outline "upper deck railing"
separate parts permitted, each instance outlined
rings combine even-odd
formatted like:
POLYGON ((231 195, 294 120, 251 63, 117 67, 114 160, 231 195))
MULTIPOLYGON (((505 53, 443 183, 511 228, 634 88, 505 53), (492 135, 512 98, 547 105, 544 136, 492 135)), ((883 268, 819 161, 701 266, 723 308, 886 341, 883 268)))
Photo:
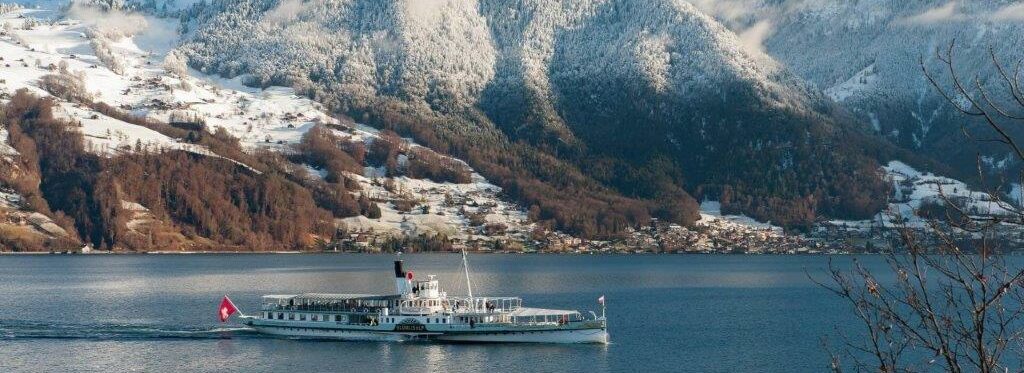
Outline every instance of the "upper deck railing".
POLYGON ((461 313, 474 312, 478 312, 482 313, 487 312, 510 312, 522 307, 522 299, 518 297, 473 297, 475 298, 449 296, 447 300, 452 311, 461 313))

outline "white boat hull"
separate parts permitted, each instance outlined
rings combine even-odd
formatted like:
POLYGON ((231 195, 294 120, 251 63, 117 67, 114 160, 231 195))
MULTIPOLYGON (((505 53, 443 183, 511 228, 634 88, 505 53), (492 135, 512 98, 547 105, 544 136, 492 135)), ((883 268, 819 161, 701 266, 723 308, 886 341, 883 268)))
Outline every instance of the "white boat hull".
POLYGON ((445 334, 435 337, 436 340, 450 342, 497 343, 585 343, 608 344, 609 336, 605 330, 599 329, 578 329, 576 330, 557 330, 514 332, 481 333, 465 334, 445 334))
POLYGON ((329 339, 359 341, 404 341, 410 339, 404 335, 371 331, 330 329, 295 328, 287 327, 265 326, 254 325, 253 328, 261 333, 270 335, 294 338, 323 339, 329 339))
POLYGON ((258 332, 270 335, 293 338, 324 339, 362 341, 429 341, 471 343, 552 343, 571 344, 576 343, 599 344, 607 344, 609 340, 609 335, 605 329, 556 329, 546 330, 500 331, 441 332, 413 333, 403 333, 387 331, 363 330, 356 330, 341 328, 320 328, 296 327, 250 324, 258 332))

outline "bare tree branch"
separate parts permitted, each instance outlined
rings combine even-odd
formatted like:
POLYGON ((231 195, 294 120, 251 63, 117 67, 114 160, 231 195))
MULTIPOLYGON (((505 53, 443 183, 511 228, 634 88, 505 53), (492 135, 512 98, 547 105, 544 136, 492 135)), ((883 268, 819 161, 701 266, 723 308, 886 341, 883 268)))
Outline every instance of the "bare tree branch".
MULTIPOLYGON (((979 372, 988 373, 1024 370, 1024 269, 1012 267, 1003 256, 999 229, 1024 227, 1024 209, 1003 200, 1000 187, 989 188, 984 194, 987 209, 947 194, 942 185, 936 185, 943 213, 928 217, 923 227, 894 213, 890 218, 898 235, 896 243, 884 258, 896 280, 882 282, 857 259, 849 269, 839 269, 830 259, 828 269, 829 281, 811 280, 847 301, 866 332, 864 340, 841 336, 847 350, 840 354, 830 352, 832 370, 839 372, 847 365, 856 371, 900 372, 943 370, 949 372, 979 372)), ((1011 77, 990 49, 990 57, 1011 98, 1001 101, 987 90, 979 77, 974 78, 972 95, 954 67, 955 40, 944 50, 936 49, 936 58, 943 66, 951 87, 948 92, 931 73, 922 57, 918 62, 926 78, 952 107, 966 116, 981 119, 998 136, 988 139, 975 139, 963 124, 961 129, 969 141, 999 144, 1008 148, 1018 160, 1024 161, 1024 153, 1004 125, 1024 120, 1024 100, 1020 85, 1022 64, 1019 60, 1011 77), (1019 107, 1010 110, 1003 101, 1019 107)), ((976 166, 982 186, 987 183, 979 154, 976 166)), ((1016 180, 1024 182, 1024 175, 1017 175, 1016 180)))

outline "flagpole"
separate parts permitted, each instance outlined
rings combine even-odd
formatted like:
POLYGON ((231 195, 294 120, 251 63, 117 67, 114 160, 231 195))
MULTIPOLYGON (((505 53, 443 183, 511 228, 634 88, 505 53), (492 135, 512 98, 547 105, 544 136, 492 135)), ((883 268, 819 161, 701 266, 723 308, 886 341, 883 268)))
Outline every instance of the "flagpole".
POLYGON ((228 301, 238 314, 239 318, 245 318, 246 316, 239 307, 237 307, 231 299, 226 295, 223 297, 228 300, 228 301))
POLYGON ((464 267, 466 284, 467 288, 467 295, 471 304, 472 310, 474 312, 476 312, 476 304, 473 295, 470 278, 468 267, 467 255, 465 250, 463 247, 462 252, 462 258, 464 267))

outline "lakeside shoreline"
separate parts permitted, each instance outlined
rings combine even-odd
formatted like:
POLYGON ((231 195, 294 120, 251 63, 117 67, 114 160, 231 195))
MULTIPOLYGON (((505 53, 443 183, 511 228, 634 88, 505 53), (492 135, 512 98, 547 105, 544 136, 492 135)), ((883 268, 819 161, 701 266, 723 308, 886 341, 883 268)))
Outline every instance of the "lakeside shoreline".
MULTIPOLYGON (((381 255, 394 255, 394 252, 363 252, 341 251, 181 251, 113 252, 106 251, 86 253, 74 252, 12 252, 0 251, 0 256, 82 256, 125 255, 246 255, 250 254, 263 255, 297 255, 320 254, 358 254, 381 255)), ((617 256, 684 255, 748 256, 824 256, 847 255, 875 255, 880 253, 864 253, 842 252, 827 253, 823 252, 815 253, 730 253, 708 252, 663 252, 659 253, 651 252, 632 253, 622 252, 538 252, 466 251, 471 254, 524 255, 553 255, 574 256, 597 255, 617 256)), ((457 252, 420 252, 406 253, 401 254, 460 254, 457 252)))

